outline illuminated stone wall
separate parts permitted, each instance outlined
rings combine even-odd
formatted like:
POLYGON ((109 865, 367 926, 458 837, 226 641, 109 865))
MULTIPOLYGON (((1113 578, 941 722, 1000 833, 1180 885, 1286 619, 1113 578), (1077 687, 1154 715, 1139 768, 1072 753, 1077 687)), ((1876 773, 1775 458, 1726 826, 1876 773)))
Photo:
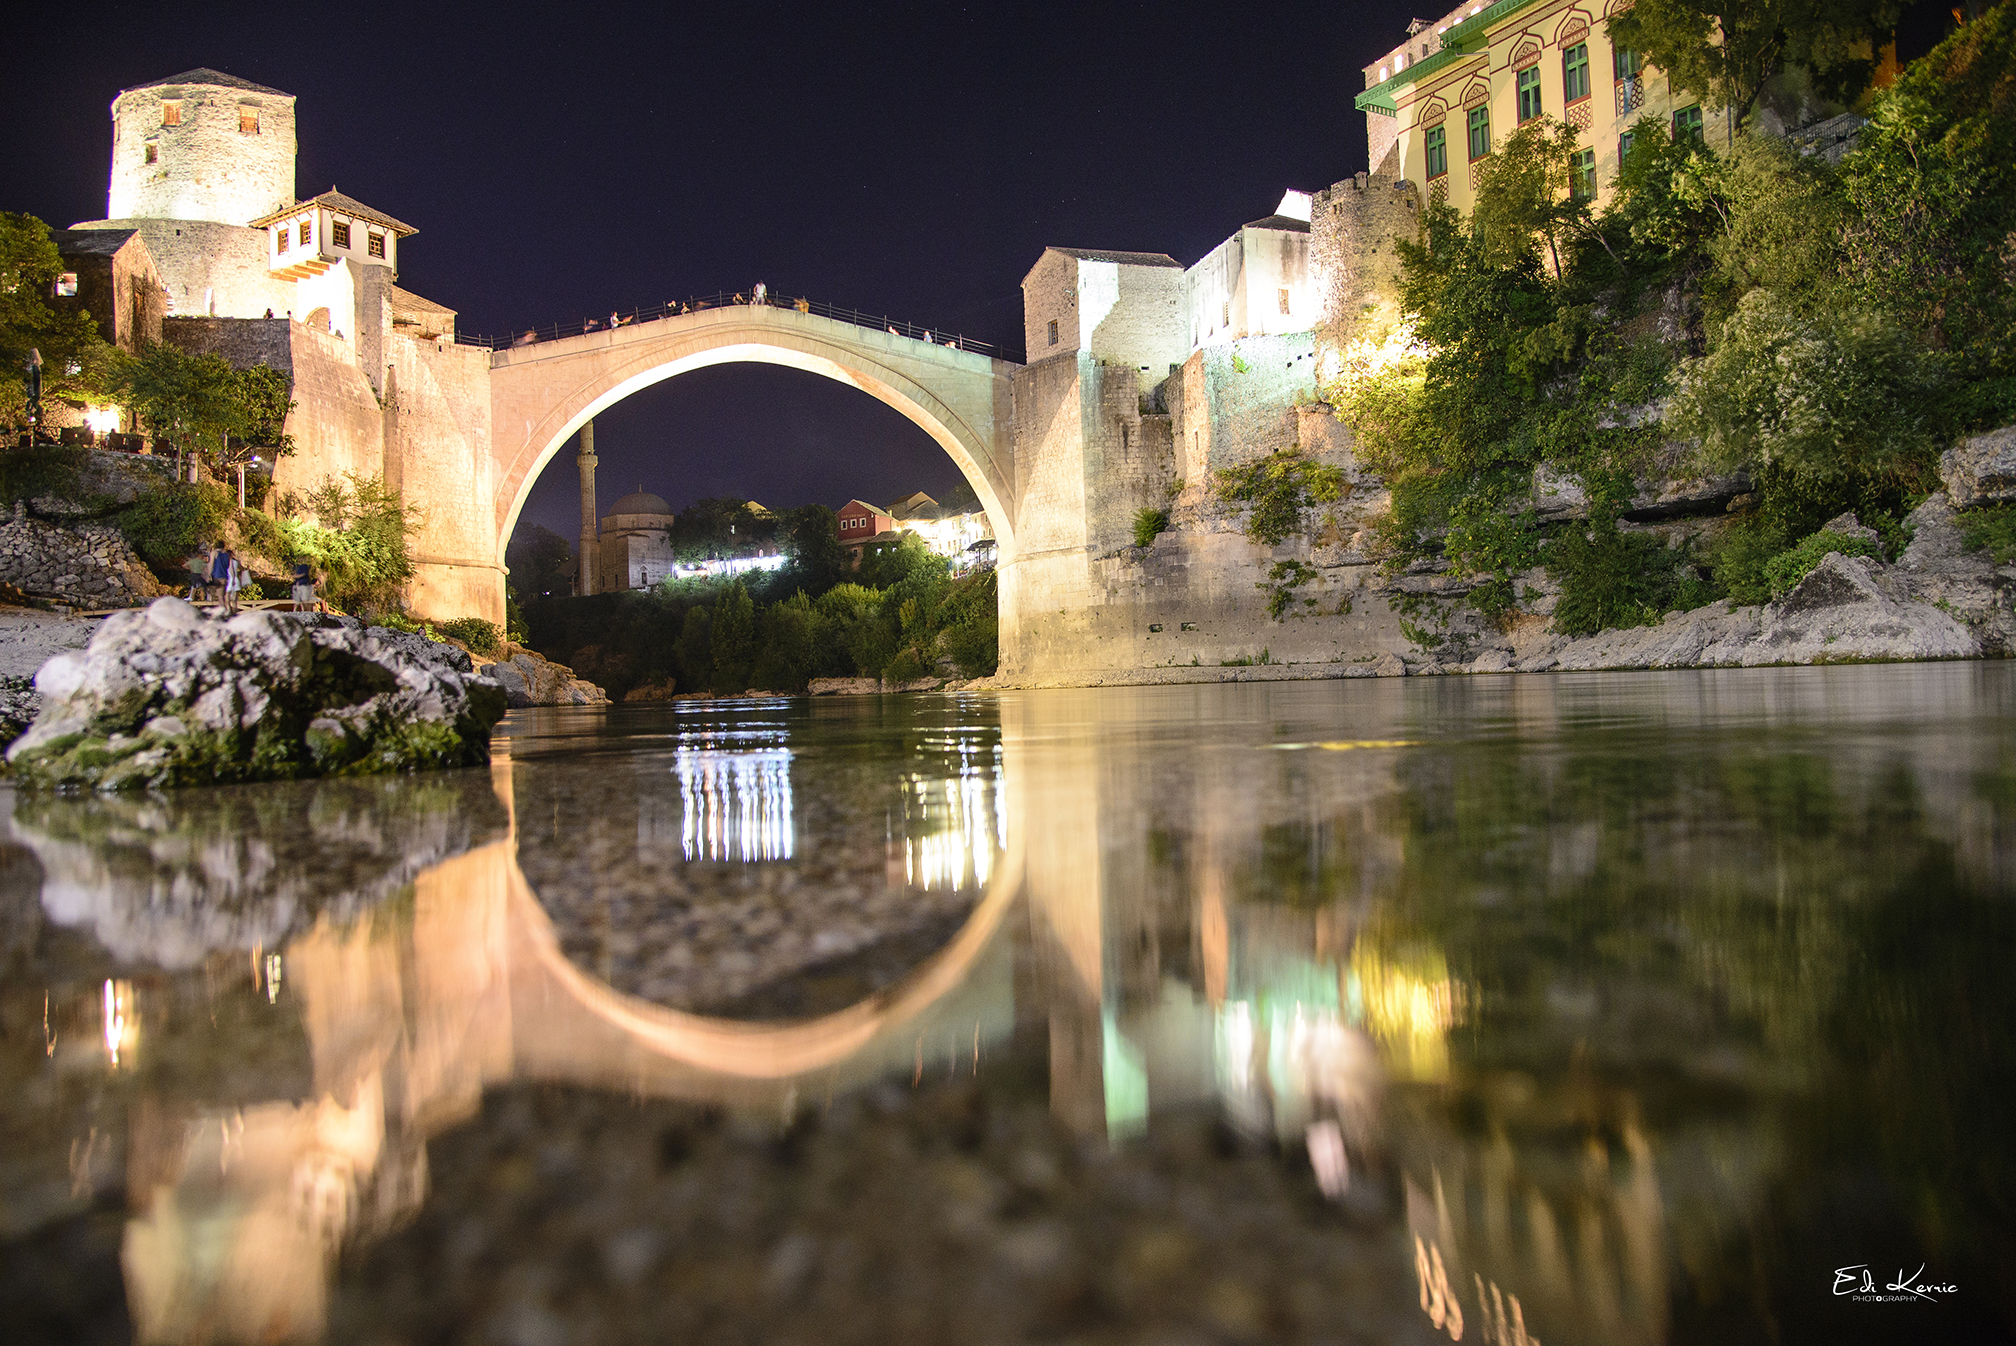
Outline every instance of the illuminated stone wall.
POLYGON ((272 90, 205 83, 149 86, 123 91, 112 104, 113 136, 107 216, 114 219, 152 218, 243 225, 285 205, 294 195, 296 143, 294 97, 272 90), (174 105, 179 121, 167 125, 169 105, 174 105))
POLYGON ((1341 350, 1358 337, 1380 335, 1399 321, 1398 297, 1401 266, 1394 240, 1419 238, 1421 209, 1419 194, 1410 182, 1390 176, 1360 174, 1314 194, 1310 238, 1311 282, 1319 297, 1320 313, 1317 329, 1320 350, 1341 350))

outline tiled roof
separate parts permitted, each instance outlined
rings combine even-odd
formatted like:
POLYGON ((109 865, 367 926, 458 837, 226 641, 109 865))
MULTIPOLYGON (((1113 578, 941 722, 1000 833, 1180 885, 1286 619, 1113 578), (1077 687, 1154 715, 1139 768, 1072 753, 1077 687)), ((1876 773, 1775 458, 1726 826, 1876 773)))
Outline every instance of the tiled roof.
POLYGON ((141 89, 178 85, 205 85, 231 88, 281 97, 293 97, 293 95, 209 68, 198 68, 172 76, 150 81, 121 90, 121 94, 141 89))
POLYGON ((416 228, 333 189, 306 200, 298 201, 251 222, 250 227, 264 227, 282 220, 306 206, 317 205, 378 224, 404 237, 419 232, 416 228))
POLYGON ((1158 253, 1079 249, 1053 246, 1046 250, 1057 252, 1083 260, 1099 261, 1129 265, 1181 268, 1181 264, 1168 254, 1158 253))

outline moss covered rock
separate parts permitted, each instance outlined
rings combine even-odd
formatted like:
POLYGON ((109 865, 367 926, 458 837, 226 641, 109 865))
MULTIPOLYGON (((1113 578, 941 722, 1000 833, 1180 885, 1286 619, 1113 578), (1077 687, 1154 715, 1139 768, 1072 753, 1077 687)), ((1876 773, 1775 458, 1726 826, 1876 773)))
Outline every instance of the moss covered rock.
POLYGON ((505 697, 495 682, 474 672, 467 654, 450 646, 341 618, 259 611, 211 618, 179 599, 163 597, 144 610, 111 616, 85 650, 51 659, 36 676, 43 707, 34 724, 7 752, 17 778, 34 786, 88 786, 106 790, 366 774, 475 765, 488 761, 489 731, 506 711, 505 697))

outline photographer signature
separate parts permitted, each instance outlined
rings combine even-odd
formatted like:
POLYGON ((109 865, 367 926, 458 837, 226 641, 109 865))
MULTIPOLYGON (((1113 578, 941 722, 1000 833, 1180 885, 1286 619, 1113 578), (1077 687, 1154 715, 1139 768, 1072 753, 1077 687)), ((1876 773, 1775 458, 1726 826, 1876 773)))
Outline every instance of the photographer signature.
POLYGON ((1879 1289, 1867 1264, 1856 1264, 1834 1270, 1833 1295, 1877 1296, 1886 1292, 1900 1297, 1909 1296, 1936 1303, 1935 1295, 1957 1294, 1957 1285, 1921 1280, 1925 1266, 1922 1262, 1920 1267, 1908 1276, 1899 1271, 1896 1279, 1879 1289))

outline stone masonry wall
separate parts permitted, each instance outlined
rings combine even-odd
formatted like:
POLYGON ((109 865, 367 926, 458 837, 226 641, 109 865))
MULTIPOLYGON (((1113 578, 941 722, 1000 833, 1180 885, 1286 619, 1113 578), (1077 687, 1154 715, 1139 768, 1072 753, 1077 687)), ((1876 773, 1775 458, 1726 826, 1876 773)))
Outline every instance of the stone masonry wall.
POLYGON ((494 503, 497 487, 491 443, 490 353, 482 348, 458 346, 447 340, 424 340, 395 333, 386 340, 388 372, 384 459, 386 477, 417 510, 420 526, 411 543, 417 573, 408 588, 408 602, 417 615, 444 619, 475 615, 502 624, 505 576, 496 549, 494 503))
POLYGON ((160 584, 114 526, 91 523, 62 527, 29 516, 19 504, 0 524, 0 578, 29 594, 85 607, 128 607, 171 591, 160 584))
POLYGON ((1421 207, 1416 190, 1406 179, 1361 174, 1319 191, 1313 196, 1310 244, 1312 279, 1320 301, 1319 344, 1324 350, 1341 350, 1357 337, 1375 335, 1399 321, 1398 295, 1401 266, 1394 238, 1419 238, 1421 207))

